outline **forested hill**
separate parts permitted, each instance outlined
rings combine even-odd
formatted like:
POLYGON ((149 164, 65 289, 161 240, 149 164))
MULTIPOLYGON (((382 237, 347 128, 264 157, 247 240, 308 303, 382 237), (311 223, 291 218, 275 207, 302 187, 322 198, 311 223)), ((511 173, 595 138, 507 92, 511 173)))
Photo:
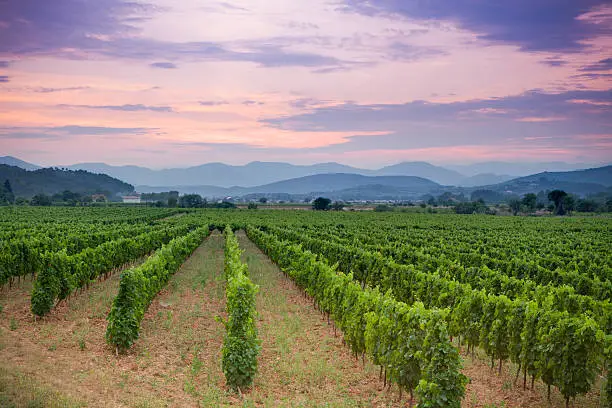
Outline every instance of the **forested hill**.
POLYGON ((131 185, 119 180, 103 174, 96 174, 81 170, 66 170, 55 168, 46 168, 33 171, 28 171, 18 167, 5 165, 0 164, 0 183, 4 183, 5 180, 9 180, 13 193, 17 197, 22 197, 29 198, 37 194, 42 193, 50 195, 68 190, 76 193, 87 194, 102 193, 111 196, 121 193, 128 193, 134 191, 134 187, 131 185))

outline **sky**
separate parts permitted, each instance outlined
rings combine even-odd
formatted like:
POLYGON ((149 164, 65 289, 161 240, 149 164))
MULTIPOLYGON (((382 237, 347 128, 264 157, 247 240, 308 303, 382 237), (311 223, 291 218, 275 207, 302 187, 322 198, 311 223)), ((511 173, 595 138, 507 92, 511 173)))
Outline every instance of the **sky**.
POLYGON ((153 168, 190 166, 210 162, 242 164, 257 160, 304 164, 333 161, 368 168, 405 161, 427 161, 437 164, 463 164, 488 161, 558 161, 601 164, 612 161, 612 2, 599 0, 308 0, 0 0, 0 153, 43 165, 101 162, 117 165, 134 164, 153 168))

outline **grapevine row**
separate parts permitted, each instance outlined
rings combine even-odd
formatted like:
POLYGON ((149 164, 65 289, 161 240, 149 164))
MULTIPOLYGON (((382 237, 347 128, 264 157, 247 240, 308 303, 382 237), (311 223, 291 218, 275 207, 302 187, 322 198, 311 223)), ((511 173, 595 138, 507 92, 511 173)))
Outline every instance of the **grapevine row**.
POLYGON ((465 391, 466 377, 461 374, 461 361, 457 351, 450 342, 445 321, 447 312, 436 309, 427 309, 419 302, 411 306, 395 300, 389 293, 385 294, 369 288, 364 289, 354 281, 352 275, 337 272, 310 252, 302 250, 300 246, 279 239, 275 236, 249 226, 247 232, 250 238, 300 286, 315 299, 320 309, 331 315, 344 334, 347 342, 356 356, 367 354, 372 361, 385 369, 385 375, 401 389, 416 394, 421 408, 447 407, 446 408, 460 407, 465 391))
MULTIPOLYGON (((581 394, 588 392, 604 362, 604 334, 592 317, 578 315, 572 316, 566 311, 562 312, 555 310, 563 299, 555 297, 554 293, 541 304, 522 298, 511 300, 503 295, 497 296, 473 289, 468 285, 445 279, 435 273, 431 274, 420 272, 411 267, 396 264, 393 260, 355 248, 332 246, 285 229, 271 228, 275 234, 282 236, 294 236, 295 242, 299 242, 328 259, 331 263, 340 262, 340 268, 347 271, 356 270, 366 273, 356 277, 364 285, 377 286, 383 291, 391 290, 398 299, 411 303, 421 300, 428 307, 450 308, 451 312, 447 317, 450 334, 462 337, 469 347, 481 346, 491 358, 499 360, 501 369, 502 362, 509 358, 523 369, 524 385, 528 373, 533 379, 540 378, 549 386, 556 385, 567 400, 581 394), (359 263, 360 268, 352 268, 359 263)), ((610 320, 610 313, 604 311, 604 318, 610 320)))
POLYGON ((108 343, 116 348, 117 352, 127 350, 139 337, 140 324, 146 310, 153 299, 187 258, 201 243, 209 233, 208 226, 202 226, 184 236, 173 239, 169 244, 163 246, 138 267, 130 269, 122 274, 118 293, 113 302, 110 312, 107 317, 108 323, 106 334, 106 339, 108 343))
POLYGON ((34 283, 31 296, 31 311, 38 316, 42 316, 50 312, 57 300, 62 301, 77 289, 87 286, 100 276, 139 258, 154 250, 175 237, 183 235, 192 227, 186 224, 175 227, 165 227, 130 238, 122 238, 104 243, 94 248, 88 248, 76 255, 68 255, 65 250, 57 252, 43 254, 41 260, 43 265, 34 283))
POLYGON ((359 234, 355 235, 345 233, 344 238, 340 238, 332 233, 322 231, 318 228, 313 228, 314 232, 322 238, 345 245, 349 244, 358 245, 366 249, 379 251, 384 255, 393 258, 397 263, 414 265, 424 272, 433 272, 442 267, 456 266, 458 263, 464 267, 478 268, 477 272, 483 271, 487 274, 486 268, 493 269, 496 273, 505 275, 510 280, 519 280, 528 279, 539 285, 561 286, 568 285, 574 288, 578 294, 589 296, 599 300, 610 299, 612 295, 612 283, 608 266, 593 265, 600 273, 591 278, 586 271, 593 269, 584 265, 583 261, 573 265, 574 270, 569 269, 571 264, 562 265, 567 269, 561 269, 560 260, 555 263, 549 262, 548 267, 543 267, 537 262, 538 258, 532 258, 526 259, 516 256, 508 258, 508 252, 494 256, 481 253, 485 247, 476 247, 472 244, 466 248, 466 243, 461 244, 446 242, 442 245, 432 244, 432 242, 408 243, 405 235, 394 236, 388 233, 385 237, 374 237, 372 233, 363 237, 359 234), (380 244, 393 238, 398 240, 393 243, 380 244), (601 281, 600 277, 607 277, 601 281))
POLYGON ((258 287, 249 279, 247 265, 240 260, 241 253, 238 242, 230 226, 225 227, 225 258, 224 267, 227 284, 226 289, 228 319, 225 323, 226 333, 223 344, 222 353, 222 368, 229 386, 234 389, 241 389, 251 385, 257 370, 257 357, 261 349, 260 341, 257 337, 255 299, 258 287))

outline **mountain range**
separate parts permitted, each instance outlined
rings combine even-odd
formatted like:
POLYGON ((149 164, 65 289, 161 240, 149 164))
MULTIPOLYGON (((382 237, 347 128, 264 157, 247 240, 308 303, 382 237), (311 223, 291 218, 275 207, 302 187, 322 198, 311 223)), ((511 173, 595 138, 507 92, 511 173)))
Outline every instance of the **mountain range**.
MULTIPOLYGON (((491 162, 460 166, 438 166, 425 162, 405 162, 373 170, 354 167, 333 162, 308 165, 296 165, 278 162, 260 162, 256 161, 241 166, 229 165, 221 163, 210 163, 184 168, 173 168, 157 170, 136 166, 114 166, 103 163, 83 163, 56 167, 74 170, 82 170, 109 175, 137 186, 200 186, 207 185, 227 188, 235 186, 252 187, 310 175, 335 173, 356 174, 367 176, 413 176, 426 178, 442 185, 468 187, 495 184, 516 178, 546 171, 563 171, 594 167, 584 164, 571 164, 559 162, 537 163, 517 163, 491 162)), ((10 156, 0 157, 0 164, 14 165, 29 170, 37 169, 42 167, 10 156)))
MULTIPOLYGON (((253 162, 243 166, 233 166, 220 163, 210 163, 195 167, 158 170, 135 166, 112 166, 102 163, 79 164, 65 167, 109 175, 136 185, 136 190, 142 192, 158 192, 175 190, 181 193, 196 193, 206 197, 240 197, 255 198, 263 195, 280 199, 304 199, 318 194, 341 200, 413 199, 421 197, 425 194, 439 194, 445 191, 468 194, 477 189, 487 189, 503 194, 522 194, 560 188, 570 192, 583 195, 592 193, 612 191, 612 166, 575 171, 555 172, 540 172, 523 177, 485 173, 466 176, 456 170, 433 165, 425 162, 406 162, 373 170, 361 169, 336 163, 324 163, 306 166, 294 165, 286 163, 253 162)), ((467 173, 495 168, 518 171, 519 165, 497 162, 477 164, 463 170, 467 173)), ((24 168, 35 169, 39 166, 9 156, 0 158, 0 162, 14 163, 24 168)), ((570 167, 569 163, 530 163, 531 168, 542 166, 570 167)))

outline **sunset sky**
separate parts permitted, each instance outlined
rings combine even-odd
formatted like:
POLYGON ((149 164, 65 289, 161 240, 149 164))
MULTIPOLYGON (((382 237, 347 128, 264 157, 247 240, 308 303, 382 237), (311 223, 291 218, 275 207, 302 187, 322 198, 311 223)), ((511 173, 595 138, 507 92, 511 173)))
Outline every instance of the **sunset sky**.
POLYGON ((612 160, 612 6, 609 0, 314 0, 304 1, 290 0, 0 0, 0 155, 12 155, 44 166, 90 162, 143 165, 154 168, 194 165, 217 161, 240 165, 254 160, 308 163, 333 161, 366 167, 416 160, 454 164, 488 161, 558 161, 606 164, 612 160))

